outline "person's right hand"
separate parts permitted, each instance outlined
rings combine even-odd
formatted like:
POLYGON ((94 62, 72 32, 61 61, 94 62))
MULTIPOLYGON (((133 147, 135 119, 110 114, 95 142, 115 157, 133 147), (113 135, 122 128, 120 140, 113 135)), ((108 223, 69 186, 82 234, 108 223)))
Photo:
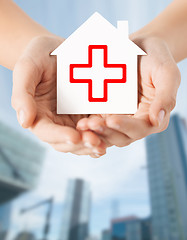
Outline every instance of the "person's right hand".
POLYGON ((104 139, 108 146, 115 145, 119 147, 124 147, 135 141, 143 138, 151 134, 160 132, 165 130, 168 126, 171 112, 175 106, 177 93, 180 83, 180 72, 168 46, 165 41, 157 37, 151 36, 146 36, 140 37, 138 36, 131 39, 148 54, 145 56, 141 56, 139 59, 138 94, 138 111, 133 115, 114 114, 106 115, 100 115, 88 118, 80 119, 77 125, 78 130, 92 130, 104 139))
POLYGON ((12 105, 17 112, 18 120, 23 128, 28 128, 43 141, 48 143, 55 149, 62 152, 70 152, 79 155, 90 155, 93 157, 99 157, 106 153, 106 144, 96 134, 91 131, 78 131, 76 128, 77 123, 81 118, 89 117, 86 115, 57 115, 56 110, 56 57, 50 55, 51 52, 63 42, 63 39, 56 37, 35 37, 29 44, 16 64, 13 73, 13 82, 12 105))

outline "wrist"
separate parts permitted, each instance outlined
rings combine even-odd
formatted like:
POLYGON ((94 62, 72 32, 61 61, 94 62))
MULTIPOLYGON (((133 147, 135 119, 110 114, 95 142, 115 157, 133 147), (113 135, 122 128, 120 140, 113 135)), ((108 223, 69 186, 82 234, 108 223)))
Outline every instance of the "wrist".
POLYGON ((163 37, 156 32, 144 32, 140 30, 134 33, 132 33, 129 37, 131 41, 132 41, 137 45, 143 50, 150 55, 154 49, 154 55, 156 50, 153 45, 157 46, 161 46, 161 45, 168 49, 168 53, 170 53, 172 58, 175 59, 175 56, 172 50, 172 48, 163 37))
POLYGON ((64 39, 51 33, 46 31, 36 33, 31 35, 27 35, 24 39, 21 40, 19 44, 20 46, 21 47, 17 48, 17 53, 15 53, 14 58, 12 58, 9 66, 8 67, 9 69, 13 70, 16 63, 23 55, 25 51, 27 51, 30 45, 33 44, 37 43, 39 47, 38 52, 40 52, 43 48, 48 46, 48 51, 51 52, 64 41, 64 39))
POLYGON ((164 38, 163 40, 158 34, 151 32, 142 32, 141 30, 139 31, 138 31, 134 33, 133 33, 129 36, 130 40, 134 42, 134 43, 140 47, 145 51, 146 51, 148 47, 149 49, 149 42, 150 44, 153 40, 157 39, 164 42, 164 38))
POLYGON ((134 42, 136 44, 146 52, 151 48, 152 50, 153 46, 151 46, 155 41, 159 43, 159 42, 165 45, 168 49, 171 55, 175 61, 176 63, 181 60, 177 51, 176 45, 174 41, 169 40, 169 38, 160 32, 152 31, 147 31, 149 30, 144 31, 144 29, 142 29, 138 31, 134 33, 133 33, 129 36, 130 40, 134 42))

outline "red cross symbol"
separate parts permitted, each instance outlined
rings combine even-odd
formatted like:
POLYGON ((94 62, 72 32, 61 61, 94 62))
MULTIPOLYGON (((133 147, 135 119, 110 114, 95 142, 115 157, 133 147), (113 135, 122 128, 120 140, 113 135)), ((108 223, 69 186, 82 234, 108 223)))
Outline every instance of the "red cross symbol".
POLYGON ((126 64, 108 64, 108 45, 89 45, 88 50, 88 64, 70 64, 70 83, 88 83, 88 102, 108 102, 108 83, 126 83, 126 64), (92 96, 95 94, 96 96, 92 96), (77 74, 77 79, 76 77, 77 74))

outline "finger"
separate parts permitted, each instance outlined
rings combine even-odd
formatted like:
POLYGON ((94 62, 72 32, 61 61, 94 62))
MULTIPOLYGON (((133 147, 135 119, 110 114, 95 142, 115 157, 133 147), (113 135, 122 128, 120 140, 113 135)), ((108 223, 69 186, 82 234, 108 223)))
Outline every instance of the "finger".
POLYGON ((65 143, 72 144, 72 146, 81 142, 81 136, 79 132, 73 128, 71 127, 64 126, 57 124, 56 124, 49 119, 47 118, 42 118, 40 119, 36 119, 36 120, 32 127, 30 128, 33 133, 37 136, 43 141, 52 144, 56 144, 61 143, 59 144, 65 143))
POLYGON ((121 115, 114 115, 107 118, 106 119, 106 124, 108 127, 118 131, 126 135, 131 139, 134 141, 142 138, 148 135, 157 131, 158 131, 158 128, 154 127, 148 122, 143 119, 136 119, 132 117, 121 115))
MULTIPOLYGON (((97 135, 103 132, 105 125, 104 119, 102 117, 98 116, 92 116, 88 118, 84 118, 80 120, 79 121, 77 124, 77 129, 81 131, 91 131, 89 130, 95 131, 95 132, 97 135), (93 123, 93 127, 91 129, 90 126, 87 124, 91 121, 89 120, 93 120, 91 122, 93 123)), ((112 145, 101 135, 99 135, 100 140, 108 147, 112 145)))
MULTIPOLYGON (((107 146, 105 142, 101 140, 101 138, 94 133, 90 131, 85 131, 83 132, 82 133, 82 140, 83 144, 87 151, 85 154, 85 149, 81 150, 80 153, 82 155, 88 155, 93 154, 91 155, 101 156, 105 154, 107 146)), ((76 153, 77 155, 77 152, 76 153)))
POLYGON ((91 155, 96 157, 97 158, 102 156, 106 154, 106 149, 101 149, 97 148, 97 152, 95 153, 92 151, 90 150, 92 149, 84 148, 82 149, 81 149, 77 151, 73 151, 72 153, 79 155, 91 155))
POLYGON ((168 66, 166 66, 156 74, 153 80, 153 83, 155 87, 156 93, 155 92, 155 97, 150 107, 150 109, 149 114, 151 123, 155 126, 160 126, 167 114, 171 114, 170 113, 174 108, 176 103, 176 99, 178 88, 180 84, 180 73, 176 65, 177 64, 171 64, 168 66))
POLYGON ((82 133, 82 139, 84 146, 92 149, 97 147, 101 145, 102 142, 100 138, 94 133, 90 131, 85 131, 83 132, 82 133))
POLYGON ((98 135, 103 137, 107 143, 108 146, 114 145, 119 147, 123 147, 128 145, 131 143, 131 139, 125 134, 107 127, 105 121, 105 120, 100 117, 96 117, 88 119, 87 124, 88 129, 89 129, 97 133, 98 135))
POLYGON ((97 154, 90 154, 90 157, 93 158, 99 158, 105 155, 106 154, 101 155, 97 154))
POLYGON ((88 130, 95 131, 96 134, 99 135, 100 139, 107 145, 107 147, 111 146, 111 145, 104 136, 101 135, 101 134, 106 126, 103 118, 99 116, 91 116, 88 118, 84 118, 80 120, 77 124, 77 129, 79 129, 81 131, 86 131, 88 130), (91 120, 92 126, 89 125, 90 120, 91 120))
POLYGON ((29 60, 21 59, 16 65, 13 72, 13 82, 12 101, 12 105, 15 110, 16 110, 19 122, 22 127, 27 128, 31 126, 35 119, 37 110, 36 105, 34 98, 35 93, 35 89, 40 80, 41 76, 41 74, 35 65, 29 60))
POLYGON ((69 152, 78 155, 91 155, 97 157, 99 157, 105 154, 106 153, 106 149, 100 146, 99 146, 95 148, 91 148, 85 147, 82 143, 80 144, 73 145, 68 143, 64 144, 58 143, 60 144, 51 144, 52 147, 57 151, 67 153, 69 152))
POLYGON ((102 126, 105 126, 105 123, 104 118, 99 115, 90 115, 89 117, 80 119, 77 123, 77 129, 81 130, 85 131, 83 130, 88 130, 88 123, 91 119, 94 125, 95 123, 95 128, 99 127, 100 129, 97 130, 102 132, 102 126))
POLYGON ((90 118, 84 118, 80 119, 77 123, 77 124, 76 128, 81 131, 84 131, 89 130, 88 126, 87 122, 88 124, 88 119, 90 118))
POLYGON ((78 155, 92 155, 97 157, 104 156, 102 155, 106 154, 106 147, 104 147, 100 145, 96 147, 92 148, 84 147, 84 144, 83 147, 78 150, 75 150, 71 152, 78 155))
POLYGON ((56 151, 66 153, 75 153, 73 152, 78 151, 82 149, 83 148, 82 144, 78 144, 62 143, 58 143, 54 144, 50 144, 56 151))

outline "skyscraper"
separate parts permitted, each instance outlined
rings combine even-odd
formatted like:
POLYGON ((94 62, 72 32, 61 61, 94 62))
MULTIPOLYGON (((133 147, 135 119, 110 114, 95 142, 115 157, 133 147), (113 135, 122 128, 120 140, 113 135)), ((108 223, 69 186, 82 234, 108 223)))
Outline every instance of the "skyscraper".
POLYGON ((153 240, 187 240, 187 131, 184 122, 180 119, 178 115, 174 115, 171 119, 168 129, 164 132, 152 135, 146 138, 147 156, 148 166, 149 182, 151 198, 152 213, 153 235, 153 240))
POLYGON ((15 240, 36 240, 36 238, 34 234, 30 232, 25 232, 27 231, 23 232, 18 233, 18 234, 15 238, 15 240))
POLYGON ((89 185, 88 183, 80 179, 77 179, 73 180, 69 180, 67 188, 63 214, 63 216, 60 234, 59 240, 85 240, 88 236, 88 230, 90 211, 91 199, 91 195, 89 185))
POLYGON ((0 205, 0 231, 8 230, 10 226, 10 222, 11 208, 11 204, 10 203, 6 204, 0 205))
POLYGON ((111 235, 108 239, 107 237, 108 236, 104 234, 103 236, 104 236, 102 240, 105 240, 105 235, 107 240, 151 240, 151 220, 150 218, 142 219, 135 216, 130 216, 128 217, 113 219, 111 223, 111 235))
POLYGON ((37 183, 41 170, 45 149, 36 142, 12 129, 0 121, 0 204, 5 203, 15 197, 19 194, 31 189, 35 187, 37 183))
POLYGON ((10 231, 10 227, 11 221, 10 223, 11 217, 11 203, 6 204, 0 205, 0 240, 5 240, 7 237, 9 229, 10 231))
POLYGON ((102 233, 102 238, 100 239, 105 240, 111 240, 111 230, 109 229, 105 229, 107 230, 103 230, 102 233))

